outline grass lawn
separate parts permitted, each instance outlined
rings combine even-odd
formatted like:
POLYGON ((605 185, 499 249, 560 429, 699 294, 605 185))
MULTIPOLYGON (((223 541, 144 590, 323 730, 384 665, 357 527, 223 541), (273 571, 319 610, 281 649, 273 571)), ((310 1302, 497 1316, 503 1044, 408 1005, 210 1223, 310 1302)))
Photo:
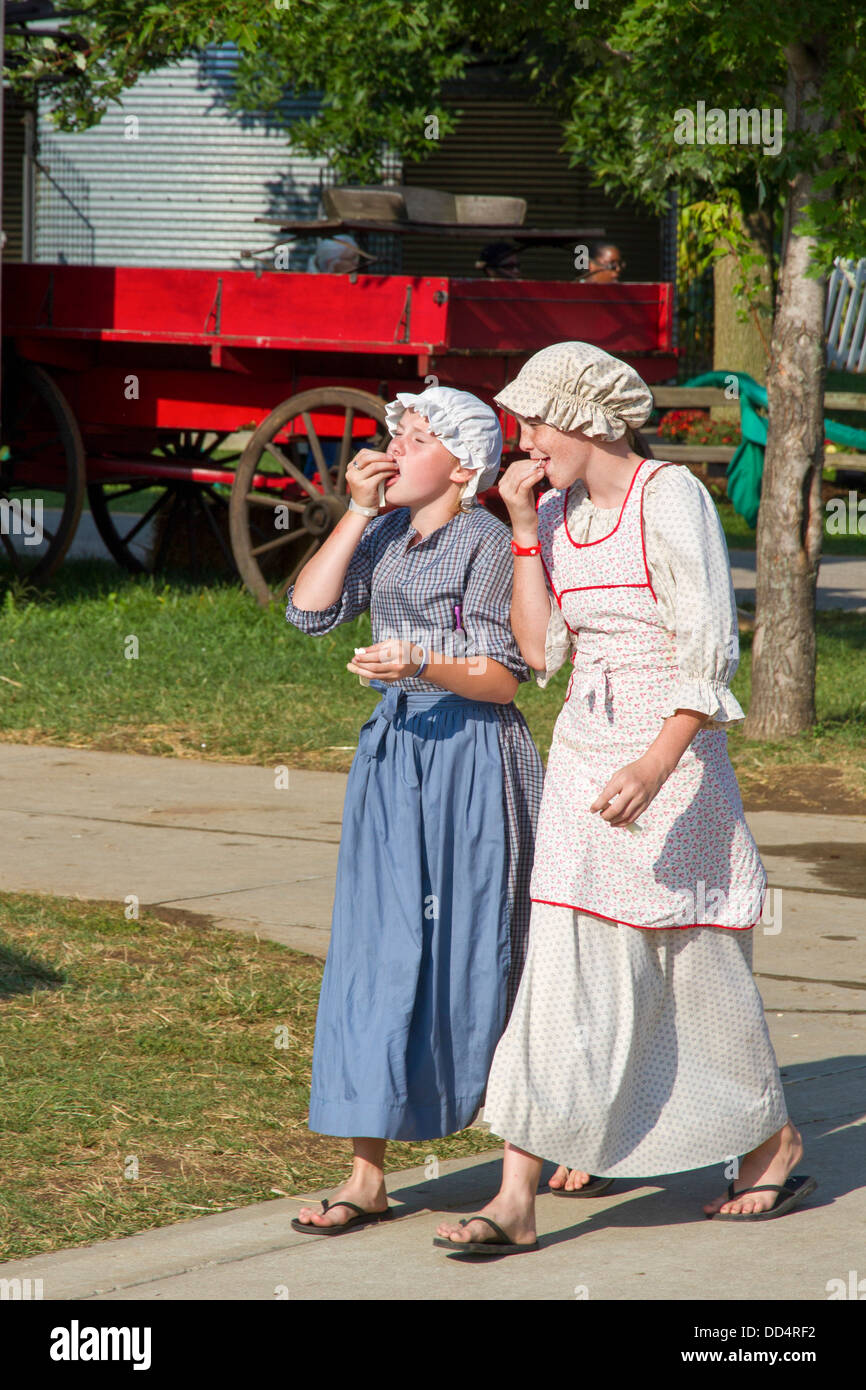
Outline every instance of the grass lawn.
MULTIPOLYGON (((0 611, 0 739, 136 752, 346 771, 360 727, 379 697, 344 669, 354 646, 370 642, 370 624, 366 615, 323 638, 309 638, 286 623, 279 606, 263 611, 238 584, 199 586, 181 578, 166 580, 128 576, 106 561, 72 561, 61 568, 49 593, 21 599, 7 589, 0 611), (126 658, 130 637, 138 638, 138 658, 126 658)), ((818 726, 807 734, 776 744, 747 742, 736 729, 730 736, 731 754, 746 794, 753 787, 785 788, 792 767, 805 776, 836 777, 839 789, 862 798, 866 791, 866 614, 819 613, 818 726)), ((516 696, 544 758, 564 693, 567 671, 562 670, 545 692, 525 682, 516 696)), ((741 665, 732 688, 745 708, 749 697, 750 637, 743 636, 741 665)))
MULTIPOLYGON (((312 1044, 322 963, 281 946, 219 931, 171 912, 128 922, 117 905, 0 894, 0 1064, 5 1088, 0 1147, 6 1179, 0 1190, 0 1260, 132 1233, 188 1217, 338 1183, 346 1173, 347 1141, 311 1134, 306 1126, 312 1044), (276 1029, 285 1027, 288 1047, 275 1047, 276 1029)), ((319 640, 290 628, 278 606, 263 611, 238 584, 197 585, 179 576, 163 580, 128 576, 107 561, 67 563, 43 595, 8 588, 0 599, 0 740, 346 771, 362 724, 379 697, 344 670, 353 648, 371 639, 367 616, 319 640), (126 657, 135 637, 139 655, 126 657)), ((835 787, 839 809, 862 809, 866 795, 866 614, 819 613, 818 726, 796 740, 750 744, 735 730, 728 741, 747 803, 794 807, 835 787)), ((485 1151, 492 1141, 484 1131, 467 1131, 450 1139, 388 1146, 389 1169, 485 1151)), ((516 698, 545 757, 568 677, 563 669, 545 692, 526 682, 516 698)), ((750 639, 746 636, 734 690, 744 707, 749 701, 750 639)))
MULTIPOLYGON (((0 894, 0 1053, 3 1081, 3 1114, 0 1141, 4 1179, 0 1193, 0 1261, 107 1239, 270 1198, 338 1184, 348 1173, 349 1141, 310 1133, 306 1125, 313 1038, 322 962, 273 943, 207 928, 167 922, 145 912, 138 921, 125 921, 122 907, 35 896, 0 894)), ((469 1130, 447 1139, 389 1144, 385 1160, 389 1170, 487 1151, 496 1144, 485 1130, 469 1130)))
MULTIPOLYGON (((735 512, 731 504, 724 498, 715 497, 729 549, 756 550, 756 530, 749 527, 746 521, 735 512)), ((857 514, 857 534, 836 534, 828 531, 826 519, 821 553, 831 556, 846 555, 860 556, 866 555, 866 508, 857 514)), ((845 504, 845 525, 849 524, 847 496, 842 499, 845 504)), ((865 495, 861 485, 861 497, 865 495)))

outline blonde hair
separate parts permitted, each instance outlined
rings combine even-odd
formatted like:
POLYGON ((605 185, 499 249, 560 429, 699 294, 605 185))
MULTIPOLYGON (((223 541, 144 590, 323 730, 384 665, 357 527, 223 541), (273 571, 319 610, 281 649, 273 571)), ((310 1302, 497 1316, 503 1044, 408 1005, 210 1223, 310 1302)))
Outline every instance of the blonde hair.
POLYGON ((465 506, 464 503, 465 495, 469 484, 469 479, 462 486, 458 497, 455 510, 455 516, 462 511, 466 511, 471 509, 475 502, 475 497, 473 496, 465 506))
MULTIPOLYGON (((458 496, 456 502, 453 515, 457 515, 462 511, 468 510, 470 507, 464 507, 463 504, 467 488, 471 479, 467 479, 462 485, 458 496)), ((454 465, 465 467, 464 462, 459 458, 448 451, 454 465)), ((474 495, 470 502, 470 506, 475 500, 474 495)))

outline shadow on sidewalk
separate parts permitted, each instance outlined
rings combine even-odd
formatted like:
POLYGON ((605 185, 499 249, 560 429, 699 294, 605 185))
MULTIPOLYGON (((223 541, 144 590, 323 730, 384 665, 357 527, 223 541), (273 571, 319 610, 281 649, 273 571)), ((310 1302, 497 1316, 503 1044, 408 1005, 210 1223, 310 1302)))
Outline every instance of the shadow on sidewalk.
MULTIPOLYGON (((790 1117, 802 1134, 805 1152, 797 1171, 817 1177, 819 1188, 792 1215, 831 1204, 839 1197, 862 1186, 863 1133, 854 1124, 864 1117, 863 1101, 866 1054, 853 1054, 790 1065, 781 1069, 790 1117)), ((540 1236, 540 1246, 553 1245, 599 1229, 671 1226, 707 1221, 701 1206, 727 1188, 724 1165, 713 1165, 706 1168, 648 1178, 623 1178, 599 1198, 575 1199, 554 1198, 567 1221, 568 1201, 578 1224, 540 1236), (646 1192, 648 1185, 658 1190, 646 1192)), ((427 1211, 467 1214, 478 1210, 491 1200, 499 1187, 501 1164, 497 1156, 490 1161, 388 1191, 391 1201, 399 1206, 394 1215, 407 1216, 427 1211)), ((538 1192, 541 1198, 556 1164, 545 1163, 538 1192)))

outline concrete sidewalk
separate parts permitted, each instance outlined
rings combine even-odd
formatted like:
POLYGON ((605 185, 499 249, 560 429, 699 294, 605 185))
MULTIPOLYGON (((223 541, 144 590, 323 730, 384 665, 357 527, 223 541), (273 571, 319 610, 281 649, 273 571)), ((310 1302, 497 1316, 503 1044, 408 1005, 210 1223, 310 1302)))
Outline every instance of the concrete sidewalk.
MULTIPOLYGON (((601 1198, 570 1200, 543 1195, 538 1204, 540 1251, 525 1256, 492 1258, 451 1255, 431 1243, 443 1213, 470 1214, 497 1190, 499 1153, 442 1163, 438 1179, 426 1179, 424 1167, 388 1175, 388 1187, 396 1218, 392 1223, 331 1238, 296 1234, 288 1223, 310 1196, 275 1200, 104 1243, 1 1265, 0 1278, 42 1278, 45 1300, 291 1300, 565 1300, 826 1299, 828 1281, 865 1273, 862 1194, 854 1189, 862 1168, 862 1128, 825 1117, 828 1107, 846 1106, 842 1076, 807 1083, 805 1067, 799 1081, 796 1113, 809 1149, 808 1171, 818 1175, 820 1187, 792 1217, 740 1227, 705 1220, 700 1204, 719 1189, 720 1175, 712 1169, 653 1180, 621 1180, 601 1198)), ((554 1168, 546 1164, 543 1184, 554 1168)))
POLYGON ((120 901, 133 892, 143 906, 179 908, 208 915, 220 926, 255 933, 323 958, 327 951, 345 785, 343 774, 290 771, 288 789, 276 790, 274 769, 49 747, 0 744, 0 785, 5 789, 0 814, 0 882, 5 888, 120 901))
MULTIPOLYGON (((468 1213, 488 1199, 498 1184, 498 1147, 492 1138, 490 1156, 442 1163, 435 1181, 420 1169, 389 1175, 389 1190, 399 1219, 391 1225, 329 1239, 293 1233, 288 1220, 313 1193, 279 1199, 106 1243, 0 1265, 0 1276, 43 1278, 45 1299, 273 1299, 281 1288, 292 1299, 570 1299, 581 1297, 618 1299, 826 1299, 828 1280, 866 1276, 862 1166, 866 1071, 862 966, 866 935, 866 817, 759 812, 748 816, 769 872, 771 920, 755 932, 755 966, 794 1119, 803 1132, 808 1154, 801 1170, 817 1175, 821 1187, 793 1217, 739 1228, 704 1220, 700 1205, 724 1185, 720 1172, 710 1169, 657 1179, 623 1180, 601 1198, 571 1201, 544 1195, 539 1204, 541 1252, 531 1256, 480 1261, 436 1251, 430 1243, 442 1211, 468 1213)), ((327 947, 345 775, 291 771, 288 790, 276 790, 273 769, 0 743, 0 883, 5 891, 26 890, 121 902, 135 892, 144 906, 179 908, 206 915, 223 928, 250 932, 323 957, 327 947)))
MULTIPOLYGON (((820 610, 840 609, 850 612, 866 612, 866 556, 853 556, 822 555, 820 562, 815 606, 820 610)), ((756 562, 755 551, 731 549, 729 553, 733 582, 737 603, 755 604, 756 562)))

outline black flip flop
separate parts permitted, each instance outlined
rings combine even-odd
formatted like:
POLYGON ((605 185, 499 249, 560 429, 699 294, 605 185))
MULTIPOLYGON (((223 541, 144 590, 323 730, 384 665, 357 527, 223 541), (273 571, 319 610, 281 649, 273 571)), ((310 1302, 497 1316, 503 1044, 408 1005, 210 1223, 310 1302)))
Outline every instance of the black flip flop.
POLYGON ((573 1190, 569 1190, 547 1187, 546 1192, 550 1195, 567 1198, 579 1198, 596 1197, 601 1195, 608 1190, 615 1180, 611 1177, 597 1177, 590 1175, 590 1181, 581 1188, 573 1190))
POLYGON ((775 1218, 786 1214, 817 1188, 817 1180, 807 1176, 790 1176, 784 1185, 764 1185, 746 1188, 738 1192, 734 1190, 733 1180, 728 1186, 728 1200, 733 1200, 741 1196, 764 1191, 772 1191, 778 1194, 773 1206, 767 1210, 755 1213, 721 1213, 707 1214, 709 1219, 728 1221, 754 1221, 775 1218))
POLYGON ((496 1234, 495 1240, 458 1243, 447 1237, 433 1237, 433 1245, 459 1252, 491 1256, 510 1255, 539 1249, 537 1240, 531 1243, 514 1243, 497 1223, 484 1215, 476 1215, 459 1221, 460 1225, 465 1227, 474 1220, 486 1221, 492 1228, 496 1234))
POLYGON ((368 1212, 351 1202, 344 1200, 329 1203, 328 1199, 322 1199, 322 1214, 335 1207, 346 1206, 358 1214, 340 1225, 320 1226, 313 1223, 301 1223, 298 1218, 292 1219, 291 1224, 293 1229, 302 1233, 310 1233, 326 1236, 338 1235, 368 1225, 376 1224, 393 1218, 390 1206, 385 1212, 368 1212))

